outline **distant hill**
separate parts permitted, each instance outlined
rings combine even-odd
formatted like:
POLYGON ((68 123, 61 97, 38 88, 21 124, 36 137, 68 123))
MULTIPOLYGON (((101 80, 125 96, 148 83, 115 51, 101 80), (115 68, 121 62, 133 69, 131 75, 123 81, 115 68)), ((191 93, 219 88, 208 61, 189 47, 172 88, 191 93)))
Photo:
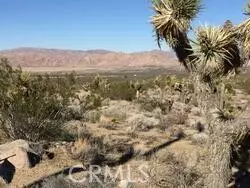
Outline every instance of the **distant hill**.
POLYGON ((105 70, 126 69, 141 68, 150 67, 154 68, 160 67, 168 69, 181 69, 178 63, 176 60, 175 55, 171 52, 161 51, 157 50, 145 52, 128 53, 107 51, 108 50, 89 50, 87 51, 71 50, 45 49, 33 48, 17 48, 19 49, 6 50, 0 51, 0 57, 4 57, 8 58, 10 62, 14 67, 19 65, 24 69, 31 71, 68 71, 72 70, 79 71, 92 70, 90 69, 99 70, 105 70))

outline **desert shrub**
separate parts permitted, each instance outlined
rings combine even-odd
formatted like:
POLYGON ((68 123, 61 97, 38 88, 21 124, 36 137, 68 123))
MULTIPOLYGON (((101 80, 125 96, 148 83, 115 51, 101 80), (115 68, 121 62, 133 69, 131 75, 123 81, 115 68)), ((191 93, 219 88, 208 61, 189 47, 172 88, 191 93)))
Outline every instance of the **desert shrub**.
POLYGON ((173 100, 171 100, 164 90, 163 90, 159 88, 157 89, 150 89, 144 92, 138 101, 141 105, 142 108, 148 111, 152 111, 157 108, 160 108, 164 114, 165 114, 171 111, 173 103, 173 100))
POLYGON ((161 121, 164 125, 165 123, 167 127, 170 127, 174 125, 183 125, 185 124, 187 119, 188 119, 188 115, 187 113, 177 112, 173 112, 171 113, 170 113, 166 115, 163 116, 161 121))
POLYGON ((139 107, 135 104, 131 103, 127 101, 112 101, 109 106, 103 106, 101 110, 103 115, 107 117, 111 118, 117 121, 122 121, 127 120, 125 119, 131 115, 129 114, 138 113, 139 111, 139 107))
POLYGON ((163 156, 165 157, 160 158, 156 156, 153 162, 152 163, 151 168, 149 171, 149 176, 153 184, 160 187, 173 188, 177 187, 180 188, 192 188, 204 187, 203 182, 203 178, 202 176, 195 167, 189 167, 184 163, 184 159, 180 158, 178 158, 171 153, 167 153, 163 156))
POLYGON ((202 145, 208 144, 207 143, 209 139, 209 135, 205 133, 197 133, 199 134, 195 134, 191 136, 191 140, 193 144, 202 145))
POLYGON ((135 130, 148 131, 148 130, 158 126, 160 123, 159 119, 157 119, 153 117, 147 117, 146 115, 142 114, 137 114, 133 115, 127 119, 127 122, 129 126, 131 126, 133 131, 135 130))
POLYGON ((102 95, 104 95, 104 97, 109 98, 113 100, 123 100, 132 101, 136 96, 136 89, 131 87, 129 82, 126 81, 126 82, 113 83, 110 87, 110 90, 102 95))
POLYGON ((100 121, 101 114, 99 110, 92 110, 85 113, 85 119, 90 122, 92 123, 96 123, 100 121))
POLYGON ((93 165, 99 165, 101 166, 113 164, 120 160, 125 153, 129 152, 133 152, 133 150, 130 144, 125 140, 113 139, 109 137, 97 136, 94 135, 86 129, 83 129, 79 135, 78 134, 78 138, 74 143, 74 144, 71 149, 71 154, 72 158, 81 162, 84 166, 93 165))
POLYGON ((63 131, 61 130, 61 126, 65 120, 62 116, 69 102, 70 97, 74 97, 74 87, 73 80, 68 79, 67 77, 60 79, 53 79, 48 76, 32 76, 24 72, 20 69, 13 69, 6 60, 2 60, 0 64, 0 102, 1 126, 5 133, 10 137, 14 139, 24 139, 34 141, 42 139, 54 139, 59 138, 63 135, 63 131))
POLYGON ((102 103, 102 97, 99 95, 91 92, 90 95, 87 96, 84 102, 81 102, 82 108, 85 110, 93 110, 99 108, 97 107, 101 107, 102 103))
POLYGON ((182 83, 183 80, 175 75, 171 75, 169 76, 168 76, 164 79, 167 81, 165 81, 167 86, 171 87, 175 87, 176 85, 176 83, 182 83))
POLYGON ((106 159, 107 154, 114 148, 110 144, 110 143, 104 141, 104 138, 95 136, 85 128, 83 128, 79 133, 78 138, 75 142, 73 147, 71 149, 72 158, 79 161, 84 165, 103 165, 106 159))
POLYGON ((162 131, 165 131, 169 129, 177 128, 176 125, 182 125, 186 124, 186 123, 188 119, 188 114, 185 112, 170 112, 169 114, 165 115, 158 112, 155 116, 158 120, 159 118, 159 125, 156 127, 158 128, 162 131))
POLYGON ((123 100, 132 101, 136 96, 136 88, 132 87, 131 83, 128 81, 120 81, 108 82, 107 79, 101 78, 100 76, 96 76, 93 81, 90 85, 89 87, 91 91, 98 94, 104 98, 109 98, 112 100, 123 100))
POLYGON ((73 159, 81 161, 83 164, 84 165, 100 165, 104 162, 105 158, 105 152, 106 154, 105 146, 103 142, 103 138, 97 137, 95 137, 86 131, 84 134, 80 135, 80 137, 75 143, 74 149, 72 149, 72 157, 73 159))
POLYGON ((86 120, 86 116, 88 116, 87 112, 97 110, 102 106, 102 102, 103 100, 101 96, 90 91, 82 91, 77 93, 76 92, 76 97, 72 98, 71 99, 66 111, 64 115, 67 120, 86 120))

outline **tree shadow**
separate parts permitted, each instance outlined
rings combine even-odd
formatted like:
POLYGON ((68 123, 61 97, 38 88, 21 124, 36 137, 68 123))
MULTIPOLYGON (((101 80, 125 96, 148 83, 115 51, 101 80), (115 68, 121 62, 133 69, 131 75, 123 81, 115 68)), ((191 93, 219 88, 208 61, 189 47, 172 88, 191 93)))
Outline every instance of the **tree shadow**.
POLYGON ((118 166, 126 163, 132 159, 135 155, 134 149, 135 148, 131 147, 117 160, 113 161, 109 161, 105 162, 105 165, 112 167, 118 166))
MULTIPOLYGON (((131 147, 117 160, 112 160, 104 159, 103 163, 101 164, 100 165, 100 166, 104 166, 106 165, 110 167, 113 167, 125 164, 131 160, 135 157, 139 156, 140 157, 150 157, 162 149, 182 139, 182 137, 180 136, 178 137, 177 137, 167 141, 166 142, 151 149, 142 154, 137 155, 137 153, 135 152, 133 147, 131 147)), ((52 177, 56 177, 61 175, 68 176, 68 175, 82 172, 87 171, 89 167, 87 166, 86 168, 82 167, 72 167, 66 168, 48 176, 42 178, 24 187, 27 188, 38 188, 44 181, 45 180, 52 177)))
POLYGON ((162 149, 168 146, 169 146, 174 143, 180 140, 182 137, 175 137, 177 138, 173 138, 173 139, 166 142, 151 149, 143 154, 141 155, 144 157, 150 157, 155 154, 162 149))
POLYGON ((79 173, 85 171, 86 171, 88 170, 82 167, 68 167, 64 169, 49 175, 41 178, 23 187, 26 188, 38 188, 42 187, 43 182, 48 179, 53 177, 57 177, 63 175, 63 176, 67 176, 71 174, 79 173))
POLYGON ((35 166, 36 164, 40 163, 41 159, 41 157, 40 156, 30 152, 26 153, 28 154, 28 158, 30 163, 30 166, 31 168, 35 166))
POLYGON ((235 175, 235 187, 238 188, 249 188, 250 182, 250 173, 248 171, 244 170, 239 170, 235 175))
POLYGON ((11 183, 12 180, 16 170, 14 165, 10 163, 6 158, 2 164, 0 164, 0 177, 4 179, 3 180, 7 183, 11 183))

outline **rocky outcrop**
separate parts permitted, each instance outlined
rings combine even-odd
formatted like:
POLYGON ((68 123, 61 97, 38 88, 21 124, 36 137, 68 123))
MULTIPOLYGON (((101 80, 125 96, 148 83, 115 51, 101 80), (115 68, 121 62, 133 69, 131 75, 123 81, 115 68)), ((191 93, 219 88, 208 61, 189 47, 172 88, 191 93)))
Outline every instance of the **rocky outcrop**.
POLYGON ((7 144, 0 145, 0 178, 6 182, 6 183, 10 183, 15 173, 16 169, 21 169, 30 168, 40 162, 41 156, 35 152, 34 151, 30 146, 29 142, 28 142, 24 140, 17 140, 10 143, 5 143, 7 144))

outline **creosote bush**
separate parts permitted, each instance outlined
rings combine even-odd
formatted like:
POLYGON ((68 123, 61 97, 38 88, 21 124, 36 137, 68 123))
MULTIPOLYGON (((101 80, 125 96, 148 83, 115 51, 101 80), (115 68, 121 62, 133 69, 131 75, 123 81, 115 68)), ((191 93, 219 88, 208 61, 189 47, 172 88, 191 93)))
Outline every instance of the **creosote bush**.
POLYGON ((132 101, 136 96, 136 88, 132 87, 132 86, 129 81, 110 82, 107 81, 109 80, 99 77, 101 76, 96 76, 93 81, 89 86, 89 89, 94 93, 98 94, 102 97, 105 98, 109 98, 113 100, 123 100, 132 101))
POLYGON ((9 65, 7 60, 2 59, 0 63, 0 101, 1 127, 8 136, 13 139, 24 139, 32 141, 35 141, 47 139, 58 139, 63 136, 65 136, 62 130, 62 125, 64 122, 63 114, 69 102, 69 98, 74 97, 74 75, 65 76, 65 78, 50 78, 49 76, 31 75, 22 71, 21 69, 14 69, 9 65))

